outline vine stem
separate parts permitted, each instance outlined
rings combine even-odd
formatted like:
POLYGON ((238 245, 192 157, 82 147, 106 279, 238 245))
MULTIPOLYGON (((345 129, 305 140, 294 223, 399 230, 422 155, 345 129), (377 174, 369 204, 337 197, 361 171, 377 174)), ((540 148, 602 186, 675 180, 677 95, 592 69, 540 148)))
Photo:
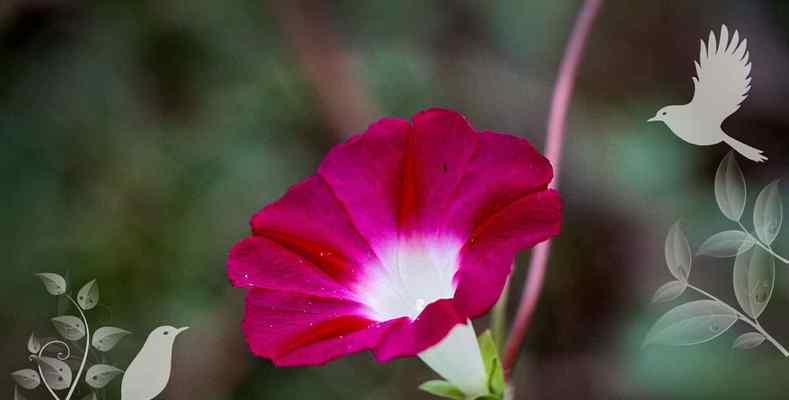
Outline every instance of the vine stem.
POLYGON ((757 245, 772 255, 780 261, 785 264, 789 264, 789 260, 786 259, 774 252, 770 246, 762 243, 762 242, 746 229, 744 225, 739 221, 737 222, 739 226, 757 245))
POLYGON ((770 342, 775 346, 777 350, 781 352, 784 357, 789 357, 789 351, 785 348, 775 339, 763 329, 756 319, 752 320, 739 311, 716 297, 705 291, 689 283, 688 282, 688 287, 716 302, 725 306, 737 315, 739 319, 751 326, 761 334, 770 342))
POLYGON ((85 326, 86 333, 85 342, 85 348, 80 366, 67 395, 64 400, 69 400, 73 394, 77 386, 80 379, 86 363, 89 352, 90 346, 90 330, 87 319, 82 309, 76 301, 69 295, 65 296, 69 299, 79 312, 85 326))
MULTIPOLYGON (((56 400, 60 400, 60 399, 48 383, 42 370, 40 360, 47 347, 54 344, 59 344, 63 345, 66 350, 66 355, 64 356, 60 352, 56 356, 60 361, 67 360, 71 354, 71 350, 67 343, 59 340, 52 340, 41 346, 37 355, 37 368, 42 381, 44 385, 49 392, 56 400)), ((32 361, 36 356, 32 355, 28 358, 32 361)))
MULTIPOLYGON (((565 122, 571 99, 576 75, 581 61, 584 49, 594 21, 602 4, 602 0, 585 0, 575 22, 559 68, 558 77, 553 92, 547 125, 546 156, 554 167, 554 179, 550 187, 557 188, 561 161, 562 146, 565 138, 565 122)), ((510 372, 517 360, 519 352, 542 289, 545 277, 551 244, 550 240, 536 245, 533 250, 526 282, 510 335, 505 347, 503 362, 505 379, 509 379, 510 372)))

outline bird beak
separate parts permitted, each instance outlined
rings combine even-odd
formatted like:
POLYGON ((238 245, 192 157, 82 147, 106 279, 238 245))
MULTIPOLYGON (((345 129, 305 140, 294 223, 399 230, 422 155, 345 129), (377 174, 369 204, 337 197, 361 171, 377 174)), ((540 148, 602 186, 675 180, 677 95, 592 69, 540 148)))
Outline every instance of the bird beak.
POLYGON ((656 116, 653 117, 647 120, 647 122, 656 122, 661 120, 656 116))
POLYGON ((190 328, 187 326, 185 327, 183 327, 176 330, 176 334, 179 334, 183 332, 184 331, 188 330, 190 328))

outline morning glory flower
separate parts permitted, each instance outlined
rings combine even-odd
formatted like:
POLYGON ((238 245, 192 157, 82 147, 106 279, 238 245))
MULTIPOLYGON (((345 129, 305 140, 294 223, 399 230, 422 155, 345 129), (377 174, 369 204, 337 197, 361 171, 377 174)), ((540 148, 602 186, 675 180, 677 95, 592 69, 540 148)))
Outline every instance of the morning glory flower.
POLYGON ((234 287, 248 288, 243 329, 250 351, 281 366, 318 365, 355 352, 369 350, 379 362, 407 356, 418 356, 440 375, 469 395, 487 394, 487 379, 471 320, 488 312, 501 294, 517 252, 559 234, 561 208, 558 193, 547 188, 553 176, 552 165, 525 140, 508 134, 475 131, 463 116, 450 110, 430 109, 417 113, 410 121, 387 117, 371 125, 365 132, 333 148, 320 165, 316 174, 291 187, 282 198, 264 208, 251 219, 252 234, 232 247, 228 260, 227 272, 234 287))

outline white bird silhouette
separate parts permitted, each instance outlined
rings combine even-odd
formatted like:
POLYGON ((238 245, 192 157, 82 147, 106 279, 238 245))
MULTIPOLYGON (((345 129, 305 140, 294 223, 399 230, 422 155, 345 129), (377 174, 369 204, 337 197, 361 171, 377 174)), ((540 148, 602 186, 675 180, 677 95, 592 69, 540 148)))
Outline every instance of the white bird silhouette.
POLYGON ((736 29, 730 40, 727 27, 723 24, 717 44, 714 32, 710 32, 707 45, 701 40, 699 60, 694 63, 697 76, 692 78, 694 89, 693 99, 686 105, 671 105, 661 108, 653 118, 647 121, 663 121, 675 135, 687 142, 696 145, 713 145, 723 141, 745 157, 756 162, 762 162, 767 160, 762 151, 739 141, 729 136, 722 130, 721 125, 725 119, 739 109, 741 104, 747 97, 751 86, 749 54, 747 50, 747 38, 740 41, 739 34, 736 29))
POLYGON ((189 327, 177 328, 170 326, 160 326, 150 333, 142 348, 129 365, 123 376, 121 387, 121 400, 152 400, 163 391, 169 381, 171 370, 172 349, 176 336, 189 327))

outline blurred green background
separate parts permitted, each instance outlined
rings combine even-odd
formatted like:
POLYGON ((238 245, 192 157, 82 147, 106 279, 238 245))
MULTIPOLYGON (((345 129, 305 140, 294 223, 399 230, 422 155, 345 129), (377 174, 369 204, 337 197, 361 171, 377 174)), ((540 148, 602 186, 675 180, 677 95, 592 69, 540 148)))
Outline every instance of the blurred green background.
MULTIPOLYGON (((247 234, 248 217, 313 171, 327 149, 385 114, 406 117, 428 106, 445 106, 463 112, 477 128, 511 132, 526 137, 540 148, 555 74, 579 1, 350 1, 158 0, 154 1, 0 0, 0 253, 3 259, 0 297, 0 393, 12 394, 11 371, 29 366, 25 344, 30 331, 53 334, 48 319, 66 307, 47 294, 33 273, 47 271, 67 275, 74 290, 92 278, 98 278, 103 306, 91 311, 90 320, 134 331, 108 357, 125 368, 152 328, 164 323, 193 327, 176 342, 173 377, 163 399, 423 399, 415 386, 434 375, 415 358, 379 366, 365 353, 318 368, 280 369, 250 355, 239 332, 244 292, 231 288, 225 277, 225 257, 232 244, 247 234)), ((766 151, 771 160, 762 166, 741 160, 751 194, 788 171, 789 85, 789 5, 784 1, 645 1, 607 0, 592 33, 571 109, 561 187, 566 212, 563 232, 555 244, 545 292, 513 379, 523 399, 782 399, 789 390, 789 363, 767 344, 747 353, 728 349, 742 325, 711 343, 687 348, 639 348, 648 327, 671 305, 649 305, 653 290, 670 279, 663 260, 663 239, 670 225, 681 217, 694 248, 712 233, 731 228, 716 208, 712 184, 716 165, 729 149, 722 145, 702 148, 683 143, 661 125, 645 123, 660 106, 688 101, 699 38, 724 23, 748 37, 753 68, 751 97, 725 127, 734 136, 766 151)), ((733 303, 730 260, 697 258, 690 281, 733 303)), ((775 297, 761 319, 773 336, 789 343, 789 269, 778 266, 775 297)), ((513 281, 515 294, 521 288, 529 255, 523 254, 513 281)), ((788 232, 773 245, 780 254, 789 255, 788 232)), ((119 398, 119 379, 101 394, 108 399, 119 398)), ((40 390, 24 394, 31 399, 49 398, 40 390)))

